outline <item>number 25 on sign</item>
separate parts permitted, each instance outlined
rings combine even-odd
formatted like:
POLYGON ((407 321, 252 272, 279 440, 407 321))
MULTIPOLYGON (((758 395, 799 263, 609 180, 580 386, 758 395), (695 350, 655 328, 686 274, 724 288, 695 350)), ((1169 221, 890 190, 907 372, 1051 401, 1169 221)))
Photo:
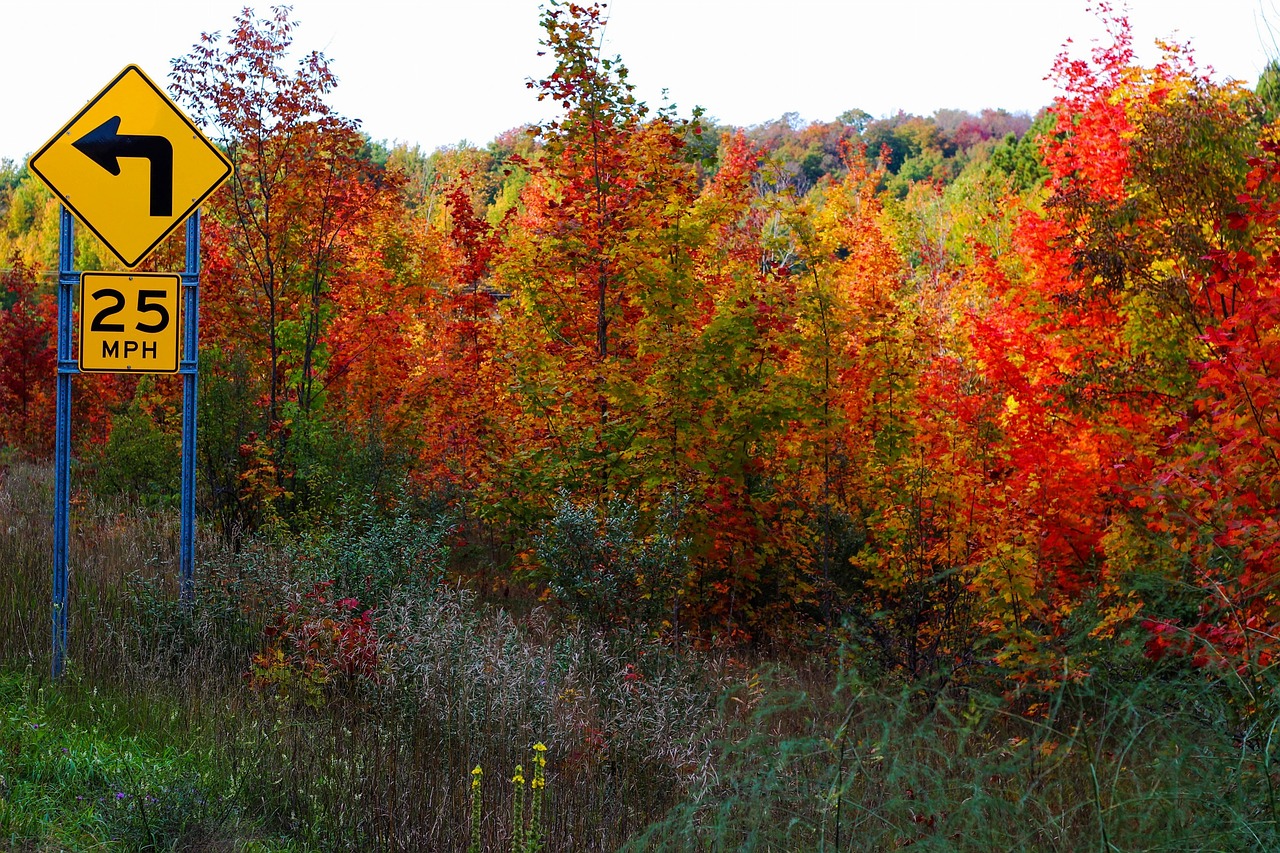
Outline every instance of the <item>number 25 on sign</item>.
POLYGON ((111 272, 84 272, 81 279, 79 368, 84 372, 176 373, 179 367, 181 275, 111 272))

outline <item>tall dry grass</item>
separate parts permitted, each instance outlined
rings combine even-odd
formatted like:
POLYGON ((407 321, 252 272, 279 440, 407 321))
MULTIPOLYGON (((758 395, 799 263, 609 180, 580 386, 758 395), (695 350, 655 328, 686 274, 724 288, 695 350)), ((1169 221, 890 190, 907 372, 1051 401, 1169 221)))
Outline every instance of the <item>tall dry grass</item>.
POLYGON ((70 677, 48 686, 51 475, 39 466, 12 465, 0 483, 0 667, 21 674, 23 713, 3 720, 5 791, 37 792, 26 806, 0 808, 10 845, 39 849, 174 849, 210 849, 463 851, 472 844, 472 767, 483 767, 478 831, 483 850, 510 850, 515 832, 515 766, 529 766, 533 743, 548 744, 544 850, 821 850, 1233 851, 1280 849, 1280 681, 1271 669, 1208 671, 1142 661, 1139 649, 1115 649, 1117 666, 1059 686, 1024 714, 982 682, 942 688, 861 677, 855 661, 760 660, 674 649, 641 630, 591 631, 543 603, 513 613, 448 580, 447 519, 363 512, 325 532, 251 542, 237 554, 200 539, 197 604, 187 609, 175 600, 176 517, 77 495, 73 515, 70 677), (331 596, 359 595, 377 628, 376 665, 351 677, 305 681, 286 665, 267 678, 252 663, 289 610, 325 579, 331 596), (115 755, 114 799, 102 774, 77 774, 51 743, 37 751, 41 719, 56 719, 71 754, 115 755))
MULTIPOLYGON (((317 849, 462 850, 469 844, 470 770, 485 767, 481 828, 486 849, 509 848, 515 792, 510 778, 536 741, 548 744, 548 787, 544 823, 548 849, 612 849, 642 829, 707 776, 722 687, 737 677, 719 659, 678 654, 642 631, 602 634, 564 623, 544 604, 517 618, 460 587, 440 583, 448 554, 428 536, 418 551, 407 547, 419 522, 365 517, 359 530, 341 528, 303 540, 255 541, 234 555, 206 536, 200 539, 196 605, 186 608, 176 601, 176 517, 76 492, 72 513, 70 670, 65 691, 105 690, 137 711, 124 714, 148 728, 147 706, 174 708, 226 796, 241 804, 256 825, 317 849), (358 595, 376 610, 378 672, 352 683, 324 685, 319 704, 280 683, 252 687, 251 658, 268 643, 263 630, 317 581, 337 579, 332 595, 358 595)), ((0 652, 4 666, 48 671, 52 503, 49 471, 38 466, 14 465, 0 484, 0 562, 13 567, 0 606, 0 652)))

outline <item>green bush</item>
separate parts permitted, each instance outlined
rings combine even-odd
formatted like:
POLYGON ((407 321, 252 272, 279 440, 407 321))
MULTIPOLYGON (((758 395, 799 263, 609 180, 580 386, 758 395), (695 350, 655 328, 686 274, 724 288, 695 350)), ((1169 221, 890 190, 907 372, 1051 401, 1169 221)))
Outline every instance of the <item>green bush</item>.
POLYGON ((533 539, 535 558, 552 593, 574 612, 596 627, 610 624, 655 622, 675 604, 675 596, 687 568, 685 545, 678 532, 686 501, 678 495, 665 501, 653 521, 646 525, 637 507, 621 498, 604 503, 575 500, 562 491, 553 505, 553 516, 533 539))
POLYGON ((149 507, 177 507, 179 503, 181 456, 180 423, 160 424, 139 405, 145 391, 141 388, 130 407, 114 417, 108 441, 94 452, 92 464, 94 470, 93 487, 99 495, 127 495, 149 507))
POLYGON ((455 524, 449 513, 423 515, 407 495, 402 494, 396 508, 390 514, 379 509, 372 495, 345 504, 337 522, 330 528, 314 532, 296 544, 296 566, 307 580, 314 582, 333 581, 332 595, 356 597, 366 607, 385 605, 397 591, 407 591, 417 595, 429 595, 443 579, 451 551, 450 540, 455 524))

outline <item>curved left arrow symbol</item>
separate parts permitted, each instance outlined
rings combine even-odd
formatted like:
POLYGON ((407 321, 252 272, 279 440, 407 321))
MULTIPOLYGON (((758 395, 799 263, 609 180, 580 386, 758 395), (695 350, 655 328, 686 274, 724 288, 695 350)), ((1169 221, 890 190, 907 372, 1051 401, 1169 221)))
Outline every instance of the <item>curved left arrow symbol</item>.
POLYGON ((115 177, 121 173, 118 157, 145 158, 150 162, 150 216, 172 216, 173 178, 173 150, 171 142, 163 136, 119 135, 121 116, 113 116, 72 144, 78 150, 115 177))

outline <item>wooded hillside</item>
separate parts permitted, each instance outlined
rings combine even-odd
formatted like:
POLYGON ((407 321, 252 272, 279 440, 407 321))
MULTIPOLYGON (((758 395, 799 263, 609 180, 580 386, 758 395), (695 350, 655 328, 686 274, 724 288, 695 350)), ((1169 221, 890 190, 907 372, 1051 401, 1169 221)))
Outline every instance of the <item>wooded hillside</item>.
MULTIPOLYGON (((287 12, 242 14, 224 36, 208 36, 172 66, 170 91, 236 163, 235 177, 205 205, 199 499, 202 516, 236 547, 261 534, 306 535, 363 497, 390 511, 410 500, 450 508, 460 553, 484 554, 455 568, 486 593, 527 586, 593 627, 628 624, 693 643, 851 649, 866 664, 911 675, 992 670, 1027 686, 1083 678, 1127 647, 1212 667, 1268 666, 1276 649, 1280 555, 1280 148, 1272 71, 1254 90, 1210 78, 1175 44, 1153 68, 1136 65, 1126 19, 1108 16, 1110 43, 1053 65, 1060 95, 1036 118, 996 111, 874 118, 854 108, 835 121, 802 126, 792 114, 758 128, 726 128, 637 102, 621 60, 599 55, 600 7, 562 4, 544 11, 545 46, 557 65, 529 94, 561 105, 558 119, 475 146, 430 152, 375 143, 325 101, 336 82, 323 55, 288 58, 295 31, 287 12)), ((0 442, 8 459, 51 453, 57 203, 23 168, 8 164, 0 179, 6 269, 0 292, 0 442)), ((96 488, 164 504, 177 492, 178 385, 165 378, 111 375, 76 380, 75 452, 96 488)), ((113 269, 109 255, 82 231, 76 240, 80 268, 113 269)), ((180 269, 178 242, 148 260, 149 269, 180 269)))

